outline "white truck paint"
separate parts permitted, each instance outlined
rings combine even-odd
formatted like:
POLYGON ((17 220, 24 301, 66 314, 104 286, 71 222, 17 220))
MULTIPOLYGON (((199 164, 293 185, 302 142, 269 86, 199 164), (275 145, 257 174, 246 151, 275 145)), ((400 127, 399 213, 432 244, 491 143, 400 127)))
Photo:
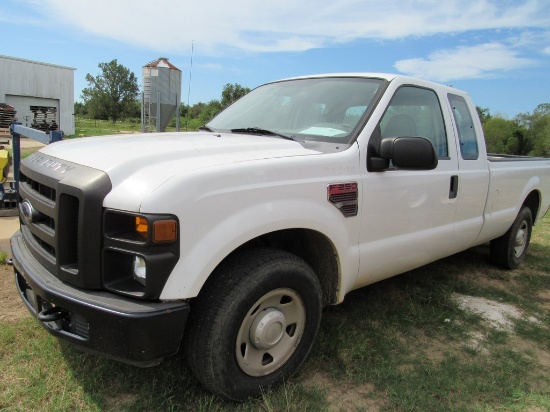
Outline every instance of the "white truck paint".
MULTIPOLYGON (((347 292, 489 241, 494 262, 513 269, 524 259, 532 227, 550 208, 550 160, 487 155, 481 125, 469 95, 453 88, 411 78, 384 74, 339 74, 297 78, 268 84, 255 90, 212 120, 205 131, 99 137, 66 141, 46 147, 23 163, 22 173, 27 175, 21 198, 42 217, 48 213, 40 196, 32 196, 37 184, 58 188, 50 202, 60 202, 64 177, 60 174, 41 177, 40 164, 53 160, 71 165, 83 176, 92 169, 110 185, 100 203, 104 214, 96 248, 103 248, 101 272, 88 274, 95 289, 106 288, 109 302, 89 291, 106 310, 119 298, 124 316, 170 303, 186 314, 167 323, 174 331, 172 348, 155 351, 154 328, 145 329, 144 357, 125 355, 123 349, 115 352, 93 343, 95 313, 84 303, 61 310, 57 320, 44 322, 44 311, 55 314, 50 305, 37 303, 34 294, 62 309, 65 300, 86 302, 86 291, 71 291, 70 275, 59 276, 65 282, 53 293, 43 283, 56 282, 56 275, 39 268, 43 244, 35 245, 30 234, 52 244, 44 249, 66 247, 60 240, 51 240, 32 219, 22 217, 23 229, 12 241, 20 290, 30 310, 37 314, 49 331, 78 345, 138 364, 157 363, 179 346, 189 310, 191 314, 185 334, 191 367, 205 387, 231 400, 258 394, 261 387, 279 384, 298 369, 310 349, 318 327, 321 305, 341 303, 347 292), (151 227, 146 242, 122 232, 134 229, 115 223, 136 215, 153 222, 156 216, 177 221, 177 251, 152 242, 151 227), (160 287, 148 289, 156 274, 150 267, 158 251, 171 256, 174 262, 160 287), (76 313, 87 319, 90 335, 80 340, 61 323, 76 313), (129 262, 141 255, 147 267, 145 286, 139 286, 129 262), (279 267, 296 267, 296 278, 305 281, 299 285, 287 280, 279 267), (143 301, 147 309, 133 305, 143 301)), ((119 335, 110 346, 124 348, 119 335)), ((103 340, 111 340, 108 331, 97 332, 103 340)), ((87 229, 79 229, 78 242, 87 229)), ((56 223, 52 231, 64 230, 56 223)), ((56 264, 56 255, 46 257, 56 264)), ((57 262, 57 271, 66 270, 57 262)))

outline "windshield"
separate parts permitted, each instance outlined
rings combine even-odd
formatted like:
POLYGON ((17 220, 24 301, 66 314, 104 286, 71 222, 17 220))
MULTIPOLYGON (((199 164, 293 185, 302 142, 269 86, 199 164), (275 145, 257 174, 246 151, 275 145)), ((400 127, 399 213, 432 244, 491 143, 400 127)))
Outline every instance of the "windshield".
POLYGON ((248 129, 264 130, 276 135, 289 136, 297 140, 310 140, 324 142, 346 143, 355 138, 356 132, 362 125, 365 117, 372 107, 384 83, 382 79, 360 78, 329 78, 324 78, 289 80, 273 83, 258 87, 219 114, 205 126, 212 130, 227 132, 241 132, 248 129))

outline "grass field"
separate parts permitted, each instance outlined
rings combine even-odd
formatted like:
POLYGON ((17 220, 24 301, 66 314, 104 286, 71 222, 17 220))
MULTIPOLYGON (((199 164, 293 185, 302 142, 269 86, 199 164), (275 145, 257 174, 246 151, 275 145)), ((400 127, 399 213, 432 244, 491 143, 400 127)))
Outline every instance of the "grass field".
MULTIPOLYGON (((77 116, 75 118, 75 136, 68 136, 68 138, 75 137, 95 136, 128 133, 134 133, 141 132, 141 126, 140 119, 127 119, 119 121, 115 123, 109 120, 100 120, 88 119, 77 116)), ((175 131, 175 127, 168 127, 166 131, 175 131)), ((182 123, 180 130, 184 131, 186 129, 182 123)))
MULTIPOLYGON (((350 293, 343 304, 324 309, 321 329, 311 355, 300 372, 282 387, 240 404, 224 402, 204 390, 191 375, 183 357, 179 355, 154 368, 141 369, 79 352, 70 346, 53 338, 26 313, 18 299, 10 301, 21 306, 21 314, 0 321, 0 410, 165 411, 258 411, 325 411, 550 411, 550 218, 546 218, 535 228, 528 258, 519 269, 512 271, 497 270, 488 264, 488 245, 481 246, 413 271, 350 293), (516 308, 520 315, 508 328, 495 326, 479 315, 460 308, 456 296, 482 297, 497 305, 516 308)), ((11 267, 3 266, 0 270, 0 277, 11 279, 11 267)), ((15 288, 4 287, 0 301, 6 302, 7 294, 15 294, 15 288)))
POLYGON ((94 136, 115 134, 123 132, 141 132, 141 125, 139 119, 132 119, 132 121, 118 121, 114 123, 108 120, 100 120, 88 119, 77 116, 75 119, 75 137, 94 136))

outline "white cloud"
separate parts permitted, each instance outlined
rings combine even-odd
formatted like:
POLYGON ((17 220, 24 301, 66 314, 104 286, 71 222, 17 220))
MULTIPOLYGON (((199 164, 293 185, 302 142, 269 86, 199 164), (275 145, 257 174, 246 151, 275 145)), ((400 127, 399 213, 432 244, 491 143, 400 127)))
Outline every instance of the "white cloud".
POLYGON ((517 69, 533 65, 535 62, 526 58, 519 57, 516 51, 500 43, 487 43, 469 47, 459 47, 455 49, 440 50, 430 54, 427 59, 421 58, 406 59, 396 62, 395 68, 399 71, 408 75, 444 82, 451 80, 486 77, 498 72, 517 69))
POLYGON ((541 52, 544 54, 548 54, 548 50, 550 49, 550 30, 527 30, 521 32, 517 35, 508 39, 507 38, 507 43, 516 48, 520 48, 531 51, 536 53, 541 52))
POLYGON ((91 34, 149 48, 169 52, 188 50, 193 39, 197 51, 204 54, 228 54, 236 51, 255 52, 300 51, 362 39, 396 39, 405 37, 488 29, 513 28, 550 28, 550 2, 533 0, 420 0, 403 2, 399 0, 264 0, 205 0, 198 2, 179 0, 25 0, 28 5, 56 24, 70 25, 91 34))

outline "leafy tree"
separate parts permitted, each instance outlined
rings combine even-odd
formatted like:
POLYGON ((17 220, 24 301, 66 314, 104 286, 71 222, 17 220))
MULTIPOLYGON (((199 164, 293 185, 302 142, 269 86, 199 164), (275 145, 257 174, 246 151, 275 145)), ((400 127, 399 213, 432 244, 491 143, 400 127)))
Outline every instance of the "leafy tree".
POLYGON ((476 110, 482 124, 492 117, 490 113, 490 109, 488 108, 481 108, 480 106, 476 106, 476 110))
POLYGON ((125 116, 129 118, 135 118, 140 119, 141 117, 141 99, 137 99, 132 102, 129 105, 126 111, 125 112, 125 116))
POLYGON ((138 98, 139 88, 136 76, 127 68, 122 65, 118 64, 116 58, 107 63, 99 63, 98 66, 101 70, 101 74, 94 77, 90 74, 85 75, 89 87, 82 90, 82 97, 91 115, 97 119, 111 119, 113 123, 122 117, 129 115, 135 107, 135 103, 138 98))
POLYGON ((483 128, 488 152, 492 153, 511 154, 519 154, 517 152, 520 145, 518 137, 519 133, 518 124, 514 121, 498 116, 487 118, 483 124, 483 128))
POLYGON ((532 114, 527 113, 523 113, 516 116, 516 121, 525 129, 526 139, 530 143, 529 154, 536 156, 550 157, 550 103, 542 103, 544 104, 539 104, 532 114))
POLYGON ((81 102, 75 102, 74 105, 74 115, 77 115, 84 116, 88 114, 88 112, 87 108, 85 104, 81 102))
POLYGON ((550 157, 550 103, 544 103, 538 105, 536 109, 531 113, 521 113, 515 116, 513 120, 506 119, 500 116, 491 116, 488 110, 477 107, 477 111, 481 118, 487 146, 489 152, 506 154, 523 155, 550 157))
MULTIPOLYGON (((248 93, 250 89, 235 83, 236 84, 226 84, 222 91, 221 101, 213 99, 207 103, 200 102, 190 106, 182 103, 180 106, 180 123, 185 130, 196 130, 214 117, 221 111, 232 103, 248 93)), ((175 126, 175 119, 171 124, 175 126)))
POLYGON ((245 95, 250 92, 250 88, 242 86, 236 83, 232 84, 227 83, 224 87, 222 92, 221 101, 221 108, 225 108, 245 95))
POLYGON ((201 121, 202 124, 204 124, 211 120, 211 119, 219 113, 222 109, 221 103, 217 100, 211 100, 204 106, 198 117, 201 121))

